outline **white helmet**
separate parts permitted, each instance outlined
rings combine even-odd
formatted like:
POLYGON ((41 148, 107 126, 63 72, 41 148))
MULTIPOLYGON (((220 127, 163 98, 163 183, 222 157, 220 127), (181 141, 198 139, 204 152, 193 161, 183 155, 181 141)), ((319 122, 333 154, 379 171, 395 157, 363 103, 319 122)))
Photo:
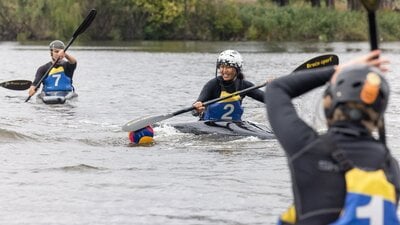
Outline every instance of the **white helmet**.
POLYGON ((235 67, 238 71, 238 72, 242 70, 243 62, 243 61, 242 57, 238 51, 234 50, 226 50, 222 52, 221 52, 217 60, 217 67, 218 69, 221 65, 225 65, 235 67))

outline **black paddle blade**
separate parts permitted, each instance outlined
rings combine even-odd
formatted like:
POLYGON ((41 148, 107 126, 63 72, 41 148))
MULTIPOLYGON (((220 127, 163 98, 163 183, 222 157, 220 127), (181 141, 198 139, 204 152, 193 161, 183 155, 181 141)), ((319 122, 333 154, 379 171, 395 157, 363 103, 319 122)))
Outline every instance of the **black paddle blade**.
POLYGON ((379 7, 379 2, 381 1, 377 0, 361 0, 361 1, 364 6, 369 12, 376 11, 379 7))
POLYGON ((77 30, 74 32, 73 37, 76 37, 82 33, 90 26, 92 22, 95 18, 97 13, 96 9, 91 9, 91 10, 85 19, 77 29, 77 30))
POLYGON ((92 9, 88 15, 85 19, 77 29, 74 33, 72 37, 66 46, 64 50, 65 52, 69 48, 78 36, 79 35, 83 33, 91 24, 94 19, 95 19, 97 12, 95 9, 92 9))
POLYGON ((315 57, 309 60, 298 67, 292 72, 294 72, 307 69, 311 69, 321 67, 337 65, 339 64, 339 59, 337 55, 331 54, 325 54, 327 55, 323 55, 315 57))
POLYGON ((8 89, 13 90, 26 90, 30 88, 32 84, 32 82, 28 80, 11 80, 13 81, 9 81, 1 83, 0 82, 0 86, 1 86, 8 89))

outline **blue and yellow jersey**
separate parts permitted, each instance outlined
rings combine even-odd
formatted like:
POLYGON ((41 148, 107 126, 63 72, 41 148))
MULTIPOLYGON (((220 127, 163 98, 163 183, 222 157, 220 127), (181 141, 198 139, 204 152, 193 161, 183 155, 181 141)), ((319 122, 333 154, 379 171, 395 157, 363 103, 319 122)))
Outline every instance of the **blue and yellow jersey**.
POLYGON ((43 88, 44 92, 61 91, 72 91, 73 89, 72 82, 70 77, 66 76, 63 66, 57 66, 59 67, 52 68, 48 75, 44 80, 43 82, 44 86, 43 88))
MULTIPOLYGON (((241 99, 240 95, 236 95, 224 100, 215 103, 208 106, 205 111, 203 115, 203 120, 227 120, 240 121, 243 113, 243 108, 241 105, 241 99)), ((221 91, 220 97, 224 97, 232 94, 225 91, 221 91)))
POLYGON ((344 207, 341 215, 337 221, 330 225, 400 225, 396 212, 396 194, 394 185, 387 181, 386 177, 383 170, 369 171, 365 171, 357 168, 353 168, 347 172, 345 176, 347 193, 344 207))

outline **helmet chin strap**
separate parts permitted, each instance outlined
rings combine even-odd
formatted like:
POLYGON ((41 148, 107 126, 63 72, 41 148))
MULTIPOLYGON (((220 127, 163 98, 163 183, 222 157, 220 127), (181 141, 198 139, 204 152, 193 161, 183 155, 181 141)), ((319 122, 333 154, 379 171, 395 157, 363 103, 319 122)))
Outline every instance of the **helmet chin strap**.
MULTIPOLYGON (((357 109, 348 109, 342 108, 342 109, 347 115, 351 120, 358 121, 365 119, 369 120, 370 118, 367 114, 357 109)), ((384 119, 384 115, 381 115, 379 119, 377 120, 376 125, 378 129, 379 141, 381 141, 386 147, 386 136, 384 119)))
POLYGON ((218 64, 218 58, 217 60, 215 74, 215 78, 217 78, 219 65, 218 64))
MULTIPOLYGON (((52 55, 52 62, 54 63, 56 61, 55 57, 54 59, 52 55)), ((57 64, 58 64, 58 63, 57 62, 57 64)))
POLYGON ((379 139, 386 147, 386 136, 385 127, 384 116, 382 115, 380 119, 379 118, 380 124, 378 125, 378 129, 379 139))
POLYGON ((54 55, 52 51, 51 49, 50 53, 53 64, 56 60, 53 55, 54 55))

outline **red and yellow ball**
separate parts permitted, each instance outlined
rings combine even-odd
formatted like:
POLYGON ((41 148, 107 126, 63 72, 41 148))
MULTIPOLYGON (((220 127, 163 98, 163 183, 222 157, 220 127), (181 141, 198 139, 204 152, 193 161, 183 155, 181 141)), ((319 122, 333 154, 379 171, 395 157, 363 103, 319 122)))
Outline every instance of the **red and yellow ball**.
POLYGON ((150 126, 148 126, 146 127, 136 131, 132 131, 128 133, 128 136, 132 144, 138 144, 140 145, 145 144, 149 144, 153 143, 154 131, 152 127, 150 126))

